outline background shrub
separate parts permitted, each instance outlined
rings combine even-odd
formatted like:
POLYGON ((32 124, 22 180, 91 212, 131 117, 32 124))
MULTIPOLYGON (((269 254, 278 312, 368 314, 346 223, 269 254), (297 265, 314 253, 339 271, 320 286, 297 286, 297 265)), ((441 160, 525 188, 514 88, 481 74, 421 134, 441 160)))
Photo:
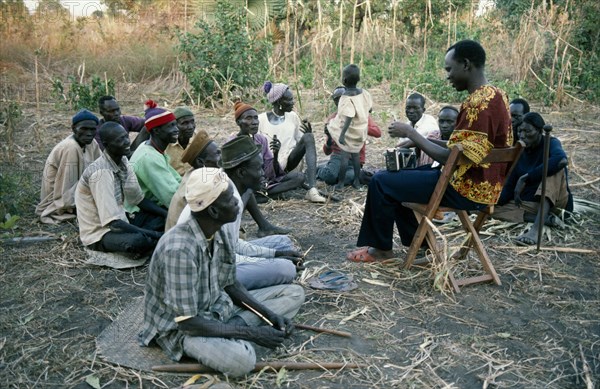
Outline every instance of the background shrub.
POLYGON ((196 24, 197 32, 184 33, 179 35, 179 49, 181 56, 181 69, 190 83, 192 95, 199 102, 207 104, 214 99, 221 99, 227 96, 229 92, 238 89, 257 85, 264 81, 268 71, 268 51, 269 45, 265 39, 261 39, 250 36, 246 22, 246 12, 242 9, 235 9, 229 4, 223 1, 218 1, 214 19, 208 20, 199 20, 196 24))

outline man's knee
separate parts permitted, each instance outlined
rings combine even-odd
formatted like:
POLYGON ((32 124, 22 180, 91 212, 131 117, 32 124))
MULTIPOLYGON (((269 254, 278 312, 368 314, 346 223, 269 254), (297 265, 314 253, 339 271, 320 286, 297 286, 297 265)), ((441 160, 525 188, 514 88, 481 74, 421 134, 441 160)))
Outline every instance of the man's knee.
POLYGON ((213 369, 232 377, 238 377, 243 376, 251 371, 255 367, 256 359, 255 350, 249 342, 242 340, 218 338, 207 338, 186 336, 183 343, 184 353, 188 356, 213 369))
POLYGON ((273 281, 270 285, 284 284, 291 283, 296 276, 296 268, 293 262, 287 259, 281 258, 274 258, 273 261, 272 266, 269 272, 269 277, 272 277, 273 281))
POLYGON ((232 377, 240 377, 249 373, 254 369, 256 362, 256 356, 254 348, 249 343, 244 341, 239 341, 240 347, 231 350, 230 349, 226 358, 223 362, 221 371, 225 374, 232 377))
POLYGON ((295 284, 287 285, 285 293, 288 301, 288 313, 285 317, 291 318, 295 316, 305 300, 305 293, 303 287, 299 285, 295 284))
POLYGON ((294 184, 298 186, 302 185, 306 179, 304 173, 300 172, 291 172, 287 174, 290 176, 289 182, 290 181, 294 183, 294 184))
POLYGON ((339 170, 339 166, 334 170, 330 164, 327 165, 322 167, 317 171, 317 178, 320 179, 329 185, 333 185, 337 183, 338 174, 339 170))

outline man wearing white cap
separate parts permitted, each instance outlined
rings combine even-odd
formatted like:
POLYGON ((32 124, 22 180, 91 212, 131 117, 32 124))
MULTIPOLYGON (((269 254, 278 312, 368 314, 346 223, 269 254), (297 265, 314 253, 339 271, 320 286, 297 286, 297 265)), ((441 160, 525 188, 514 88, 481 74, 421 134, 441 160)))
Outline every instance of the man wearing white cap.
POLYGON ((145 307, 144 322, 140 340, 146 346, 155 341, 172 360, 180 360, 183 355, 197 359, 201 363, 230 376, 243 376, 255 367, 256 357, 252 342, 265 347, 274 348, 280 345, 293 328, 291 318, 295 316, 304 300, 304 291, 299 285, 277 285, 248 292, 236 279, 234 250, 231 243, 232 237, 222 227, 236 219, 239 205, 233 194, 234 188, 226 174, 219 168, 200 168, 191 173, 186 190, 186 199, 192 211, 192 218, 171 228, 159 242, 151 260, 145 291, 145 307), (268 320, 272 326, 258 326, 268 320))

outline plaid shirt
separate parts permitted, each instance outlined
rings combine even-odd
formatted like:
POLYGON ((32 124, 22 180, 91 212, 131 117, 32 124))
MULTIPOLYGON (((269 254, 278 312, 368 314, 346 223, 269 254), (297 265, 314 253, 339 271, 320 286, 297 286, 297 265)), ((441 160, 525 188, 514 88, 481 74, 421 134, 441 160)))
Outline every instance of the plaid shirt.
POLYGON ((234 306, 228 294, 224 291, 224 287, 231 285, 235 282, 235 256, 230 237, 224 230, 218 231, 214 237, 212 254, 210 251, 209 244, 196 220, 192 217, 184 223, 176 225, 161 238, 154 252, 148 272, 145 290, 145 308, 143 329, 140 335, 140 341, 147 346, 154 339, 172 360, 180 360, 183 354, 183 344, 184 333, 179 330, 175 318, 179 316, 197 316, 207 319, 226 321, 231 317, 234 306))

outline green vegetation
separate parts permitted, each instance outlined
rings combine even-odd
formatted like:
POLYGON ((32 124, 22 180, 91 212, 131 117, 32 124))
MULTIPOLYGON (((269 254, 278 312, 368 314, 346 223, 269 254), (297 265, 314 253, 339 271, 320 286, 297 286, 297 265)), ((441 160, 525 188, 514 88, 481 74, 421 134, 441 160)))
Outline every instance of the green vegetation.
POLYGON ((241 10, 236 10, 226 2, 218 0, 214 21, 199 20, 196 24, 197 33, 184 33, 179 35, 179 48, 181 55, 181 70, 187 77, 192 89, 192 96, 200 102, 205 104, 213 100, 227 98, 229 92, 236 89, 258 85, 266 76, 268 69, 268 45, 266 40, 251 37, 246 28, 246 13, 241 10))
POLYGON ((4 140, 3 144, 4 144, 3 150, 6 154, 10 162, 14 162, 14 134, 23 114, 20 105, 14 101, 3 101, 0 110, 0 135, 4 140))
POLYGON ((114 80, 110 79, 102 80, 99 76, 95 75, 91 77, 90 84, 80 81, 72 75, 67 78, 68 89, 65 93, 65 83, 59 79, 55 79, 52 85, 54 94, 57 99, 73 110, 86 109, 94 111, 97 110, 98 100, 101 96, 108 95, 114 95, 115 85, 114 80))

